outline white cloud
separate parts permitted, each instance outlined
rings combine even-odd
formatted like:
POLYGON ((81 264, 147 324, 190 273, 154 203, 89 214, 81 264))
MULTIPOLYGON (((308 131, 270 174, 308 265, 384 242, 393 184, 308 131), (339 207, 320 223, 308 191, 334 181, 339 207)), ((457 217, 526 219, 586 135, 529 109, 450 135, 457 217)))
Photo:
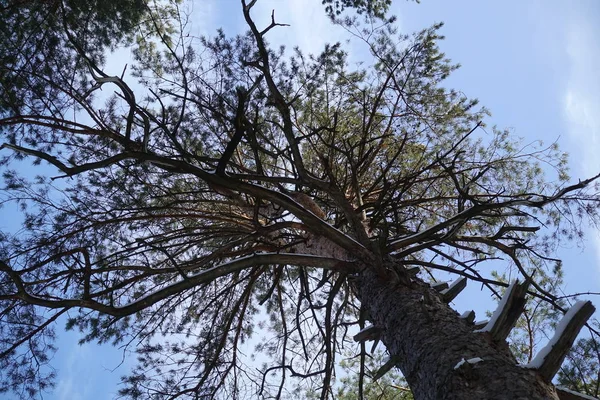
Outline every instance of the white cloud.
POLYGON ((308 2, 305 0, 291 0, 289 3, 289 10, 291 18, 291 22, 299 47, 308 53, 317 54, 321 51, 326 43, 333 43, 343 40, 340 29, 333 26, 325 15, 323 8, 319 1, 308 2))
POLYGON ((277 27, 267 34, 267 39, 274 49, 285 43, 287 49, 292 49, 297 46, 303 53, 316 55, 320 54, 326 44, 332 44, 340 42, 349 55, 349 59, 351 63, 364 60, 367 53, 367 47, 341 27, 333 24, 326 15, 321 0, 288 0, 284 2, 280 0, 259 0, 252 11, 252 16, 259 29, 266 27, 271 21, 271 14, 274 9, 276 22, 291 25, 287 27, 277 27))
POLYGON ((572 23, 568 33, 567 52, 571 67, 564 103, 569 133, 572 139, 579 147, 581 154, 579 166, 584 173, 593 174, 600 172, 600 158, 598 154, 600 150, 600 77, 596 71, 600 62, 599 46, 595 42, 593 29, 582 21, 576 24, 572 23))
POLYGON ((593 95, 589 95, 584 89, 570 86, 567 91, 564 100, 565 112, 567 117, 569 134, 578 147, 579 154, 576 154, 579 164, 578 166, 586 176, 596 175, 600 170, 600 157, 598 157, 600 150, 600 99, 593 95))
POLYGON ((85 379, 80 379, 86 374, 79 369, 84 362, 83 360, 89 360, 94 355, 90 353, 88 346, 81 346, 75 343, 72 343, 67 360, 64 363, 64 370, 60 372, 55 394, 56 398, 60 400, 82 399, 89 398, 90 381, 85 379))
POLYGON ((339 28, 333 27, 325 15, 322 4, 319 0, 290 0, 283 2, 276 0, 260 0, 252 11, 252 15, 259 29, 267 26, 271 21, 271 11, 275 11, 275 22, 289 24, 289 27, 277 27, 268 34, 267 38, 272 45, 277 46, 285 43, 289 47, 298 46, 302 51, 307 53, 318 54, 326 43, 334 43, 342 39, 339 28))
MULTIPOLYGON (((573 145, 573 160, 578 160, 577 171, 586 178, 600 173, 600 76, 597 69, 600 64, 600 46, 596 38, 598 33, 591 23, 581 16, 573 16, 569 25, 566 51, 570 68, 564 100, 564 109, 568 133, 573 145)), ((598 264, 600 264, 600 231, 595 230, 589 233, 592 238, 598 264)))
MULTIPOLYGON (((204 0, 200 2, 191 1, 184 3, 182 11, 184 15, 189 15, 188 28, 192 29, 191 34, 196 36, 209 35, 214 33, 219 26, 217 25, 218 7, 216 0, 204 0)), ((235 6, 240 7, 235 1, 235 6)), ((230 7, 233 5, 229 4, 227 5, 230 7)))

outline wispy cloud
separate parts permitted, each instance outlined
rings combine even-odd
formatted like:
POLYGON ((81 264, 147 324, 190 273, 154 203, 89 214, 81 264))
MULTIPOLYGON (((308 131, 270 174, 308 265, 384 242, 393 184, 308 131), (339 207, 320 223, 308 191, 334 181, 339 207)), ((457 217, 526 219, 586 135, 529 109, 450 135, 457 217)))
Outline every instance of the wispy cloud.
POLYGON ((92 354, 86 346, 80 346, 73 342, 68 356, 63 365, 64 370, 60 371, 55 394, 57 400, 66 400, 90 398, 89 395, 90 381, 85 379, 81 379, 84 374, 82 374, 83 371, 78 370, 84 360, 89 360, 94 358, 94 354, 92 354))
MULTIPOLYGON (((79 344, 80 334, 74 331, 64 331, 59 333, 57 344, 58 350, 53 364, 57 369, 57 380, 55 389, 45 397, 50 400, 71 400, 88 399, 92 400, 111 399, 116 396, 121 375, 128 373, 135 363, 135 359, 124 359, 123 350, 120 348, 92 343, 79 344)), ((59 322, 59 327, 65 325, 59 322)))
MULTIPOLYGON (((568 28, 567 47, 566 51, 570 69, 563 101, 568 133, 573 145, 573 160, 579 164, 575 166, 579 173, 587 177, 600 173, 600 76, 597 69, 600 64, 600 45, 597 39, 600 32, 585 16, 574 13, 568 28)), ((600 265, 600 231, 595 230, 590 233, 592 237, 597 259, 600 265)))
POLYGON ((344 49, 349 53, 351 62, 362 60, 365 54, 366 46, 360 44, 358 39, 350 40, 351 35, 341 27, 333 24, 326 15, 321 0, 288 0, 284 2, 277 0, 260 0, 257 4, 252 13, 258 27, 266 27, 271 21, 271 12, 275 11, 275 22, 289 24, 290 26, 277 28, 268 34, 267 38, 274 48, 284 44, 290 49, 297 47, 305 54, 311 54, 316 55, 320 54, 326 44, 333 44, 339 42, 344 44, 344 49))
POLYGON ((600 50, 593 27, 585 21, 574 21, 571 25, 568 33, 567 52, 571 68, 564 100, 565 111, 568 124, 569 133, 571 137, 580 147, 581 155, 579 168, 587 174, 594 174, 600 172, 600 158, 597 154, 600 150, 600 76, 598 72, 598 66, 600 62, 600 50))
POLYGON ((333 27, 324 12, 323 6, 319 0, 290 0, 283 2, 276 0, 260 0, 254 9, 252 14, 256 21, 258 26, 267 26, 271 21, 271 12, 275 11, 275 22, 289 24, 289 27, 282 27, 272 31, 268 36, 268 40, 274 45, 278 46, 284 43, 291 47, 298 46, 303 52, 317 54, 321 51, 326 43, 334 43, 344 38, 340 29, 333 27))

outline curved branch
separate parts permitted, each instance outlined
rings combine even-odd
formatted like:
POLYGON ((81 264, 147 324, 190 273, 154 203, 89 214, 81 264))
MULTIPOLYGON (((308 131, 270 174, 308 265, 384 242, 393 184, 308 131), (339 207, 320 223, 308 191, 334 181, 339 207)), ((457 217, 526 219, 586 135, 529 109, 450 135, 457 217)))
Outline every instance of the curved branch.
POLYGON ((237 272, 256 265, 279 264, 298 265, 327 269, 337 269, 345 267, 351 267, 353 263, 345 262, 335 259, 310 255, 292 254, 263 253, 237 259, 226 263, 221 264, 193 275, 188 275, 188 279, 177 282, 157 290, 131 302, 127 305, 115 307, 106 305, 93 300, 78 299, 50 300, 27 293, 24 283, 17 272, 13 270, 4 262, 0 260, 0 270, 5 272, 10 276, 17 288, 17 293, 1 295, 0 299, 19 299, 31 304, 49 308, 61 308, 84 307, 113 316, 122 317, 133 314, 151 306, 160 301, 189 289, 232 273, 237 272))

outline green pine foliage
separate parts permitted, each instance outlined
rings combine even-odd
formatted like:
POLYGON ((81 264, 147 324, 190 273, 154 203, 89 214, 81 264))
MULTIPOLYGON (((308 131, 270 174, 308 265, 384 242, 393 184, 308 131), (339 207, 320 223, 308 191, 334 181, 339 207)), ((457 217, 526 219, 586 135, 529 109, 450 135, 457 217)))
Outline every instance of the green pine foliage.
MULTIPOLYGON (((521 330, 553 315, 541 313, 537 300, 560 305, 553 294, 560 272, 549 255, 564 238, 581 236, 580 218, 598 219, 597 200, 591 180, 568 186, 566 155, 555 146, 524 145, 507 131, 485 125, 490 112, 457 90, 446 87, 447 77, 457 68, 440 49, 441 23, 412 35, 399 35, 391 19, 381 20, 391 1, 324 1, 335 22, 355 31, 372 55, 362 66, 350 65, 344 44, 332 44, 316 55, 268 47, 267 37, 280 26, 256 27, 249 12, 254 1, 242 1, 249 32, 231 38, 222 31, 199 39, 186 32, 185 15, 178 2, 13 1, 0 10, 10 29, 0 32, 0 123, 3 188, 1 201, 18 205, 25 221, 19 232, 0 236, 0 391, 31 398, 50 388, 55 375, 48 363, 52 356, 55 320, 68 314, 67 328, 81 332, 82 341, 131 346, 138 363, 122 380, 120 395, 131 399, 296 397, 305 394, 354 400, 362 387, 364 398, 412 399, 395 370, 374 383, 370 378, 382 361, 382 353, 369 354, 349 337, 350 328, 364 325, 353 277, 356 259, 418 268, 433 278, 438 271, 460 274, 497 292, 506 279, 482 271, 486 262, 503 258, 509 271, 535 277, 541 284, 521 330), (107 50, 130 45, 136 60, 132 76, 110 77, 101 72, 107 50), (17 171, 24 157, 50 166, 52 172, 29 179, 17 171), (353 7, 366 18, 379 18, 380 24, 360 25, 356 18, 337 18, 345 7, 353 7), (352 356, 340 365, 349 371, 336 382, 336 366, 348 348, 352 356), (103 104, 95 96, 103 86, 111 94, 103 104), (138 79, 142 94, 130 88, 131 79, 138 79), (550 165, 555 169, 545 176, 541 165, 550 165), (530 228, 544 225, 542 235, 530 228)), ((525 353, 524 336, 515 340, 518 351, 525 353)))
MULTIPOLYGON (((557 381, 559 385, 580 393, 598 398, 600 395, 600 345, 597 333, 588 338, 582 338, 576 343, 567 357, 566 362, 562 367, 557 376, 557 381)), ((596 332, 600 327, 597 321, 593 326, 596 332)))

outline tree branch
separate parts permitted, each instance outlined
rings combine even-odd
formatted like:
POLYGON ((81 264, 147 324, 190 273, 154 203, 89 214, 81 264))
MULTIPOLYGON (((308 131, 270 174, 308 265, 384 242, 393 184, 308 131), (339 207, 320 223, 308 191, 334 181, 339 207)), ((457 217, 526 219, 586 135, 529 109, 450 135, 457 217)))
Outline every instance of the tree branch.
MULTIPOLYGON (((49 308, 62 308, 85 307, 106 314, 118 317, 122 317, 133 314, 149 307, 164 299, 205 283, 211 282, 218 278, 256 265, 281 264, 308 266, 317 268, 336 269, 352 268, 353 264, 335 259, 310 255, 267 253, 261 253, 227 262, 197 273, 188 275, 188 279, 180 281, 159 289, 125 305, 116 307, 103 304, 93 300, 68 299, 60 300, 50 300, 30 294, 26 291, 24 283, 15 271, 10 268, 5 262, 0 261, 0 270, 8 273, 17 287, 17 293, 0 295, 0 299, 19 299, 28 303, 49 308)), ((92 292, 91 297, 95 297, 92 292)))

